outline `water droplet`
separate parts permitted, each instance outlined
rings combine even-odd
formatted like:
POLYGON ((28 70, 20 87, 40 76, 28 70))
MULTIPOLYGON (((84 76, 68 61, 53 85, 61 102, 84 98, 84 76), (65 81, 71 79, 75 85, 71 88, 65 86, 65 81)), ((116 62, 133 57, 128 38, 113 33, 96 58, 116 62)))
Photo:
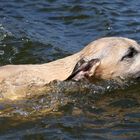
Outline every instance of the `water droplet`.
POLYGON ((4 50, 0 50, 0 55, 4 55, 5 51, 4 53, 4 50))

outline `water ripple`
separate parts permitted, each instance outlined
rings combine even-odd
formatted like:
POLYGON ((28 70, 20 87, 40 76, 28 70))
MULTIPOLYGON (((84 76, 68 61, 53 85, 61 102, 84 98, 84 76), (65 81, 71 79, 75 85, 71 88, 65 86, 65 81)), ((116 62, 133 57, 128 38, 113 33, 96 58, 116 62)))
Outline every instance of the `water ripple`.
MULTIPOLYGON (((113 0, 115 1, 103 0, 70 0, 44 0, 40 1, 28 0, 0 0, 0 65, 10 64, 41 63, 48 62, 68 55, 80 50, 91 41, 97 38, 107 36, 122 36, 131 38, 140 42, 140 1, 136 0, 131 1, 113 0)), ((58 84, 51 85, 54 91, 55 95, 50 93, 49 96, 32 99, 28 101, 22 101, 19 103, 8 102, 0 103, 0 123, 3 127, 0 128, 0 139, 124 139, 139 139, 140 125, 140 106, 139 85, 135 84, 132 86, 127 85, 124 89, 107 83, 104 85, 109 90, 99 89, 94 95, 95 87, 88 85, 89 88, 94 88, 90 93, 88 89, 80 95, 80 89, 76 86, 63 83, 56 83, 58 84), (70 87, 73 87, 72 91, 70 87)))

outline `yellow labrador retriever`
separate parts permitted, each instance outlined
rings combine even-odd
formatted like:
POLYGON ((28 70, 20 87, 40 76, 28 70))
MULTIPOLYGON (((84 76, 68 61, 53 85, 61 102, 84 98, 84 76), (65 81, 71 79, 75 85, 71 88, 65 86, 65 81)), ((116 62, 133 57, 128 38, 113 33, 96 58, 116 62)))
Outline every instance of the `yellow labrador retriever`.
MULTIPOLYGON (((15 99, 19 97, 18 95, 15 98, 15 91, 23 87, 25 88, 30 85, 41 86, 54 80, 61 80, 59 81, 68 80, 73 80, 78 81, 83 78, 90 79, 98 78, 105 79, 114 79, 123 78, 136 77, 140 76, 140 45, 135 41, 127 38, 117 37, 105 37, 107 38, 102 38, 92 42, 79 52, 70 56, 48 63, 44 64, 28 65, 8 65, 0 67, 0 88, 1 98, 15 99)), ((22 91, 17 93, 22 95, 22 91)))

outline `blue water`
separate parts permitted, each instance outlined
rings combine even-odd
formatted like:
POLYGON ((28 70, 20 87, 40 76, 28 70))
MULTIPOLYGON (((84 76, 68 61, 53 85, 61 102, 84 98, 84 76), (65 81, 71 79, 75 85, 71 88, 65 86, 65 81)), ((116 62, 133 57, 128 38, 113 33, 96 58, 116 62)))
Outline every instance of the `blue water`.
MULTIPOLYGON (((28 0, 0 0, 0 65, 12 64, 45 63, 74 53, 82 49, 87 44, 95 39, 107 36, 121 36, 134 39, 140 43, 140 1, 136 0, 131 1, 113 0, 115 1, 105 0, 28 0)), ((94 99, 89 95, 82 94, 70 95, 69 99, 70 101, 64 105, 63 103, 59 105, 60 109, 56 109, 55 106, 53 111, 45 111, 49 108, 46 104, 48 99, 44 98, 34 100, 33 99, 25 105, 24 103, 0 103, 0 139, 24 139, 28 140, 61 139, 72 140, 79 139, 83 140, 96 139, 117 139, 122 140, 139 139, 140 135, 140 90, 139 85, 133 85, 125 89, 113 90, 104 94, 99 99, 94 99)), ((60 96, 61 100, 66 98, 60 96)))

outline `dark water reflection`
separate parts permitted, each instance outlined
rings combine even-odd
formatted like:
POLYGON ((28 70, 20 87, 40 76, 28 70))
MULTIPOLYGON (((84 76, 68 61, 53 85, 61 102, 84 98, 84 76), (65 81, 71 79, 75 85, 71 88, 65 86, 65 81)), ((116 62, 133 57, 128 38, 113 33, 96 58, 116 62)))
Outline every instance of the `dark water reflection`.
MULTIPOLYGON (((106 0, 70 0, 29 0, 0 0, 0 64, 2 65, 11 63, 13 64, 42 63, 51 61, 68 55, 80 50, 87 44, 94 39, 106 36, 122 36, 131 38, 140 41, 140 1, 126 1, 116 0, 112 1, 106 0)), ((29 101, 22 101, 18 103, 8 102, 8 101, 0 103, 0 139, 27 139, 25 140, 36 139, 40 140, 47 139, 115 139, 119 139, 123 140, 127 139, 139 139, 140 135, 140 91, 139 84, 135 84, 124 88, 115 89, 115 85, 111 91, 104 90, 103 93, 96 96, 86 92, 82 92, 74 91, 69 94, 62 93, 33 99, 29 101), (53 106, 56 102, 58 106, 53 106)), ((98 89, 96 93, 101 93, 98 89)))

